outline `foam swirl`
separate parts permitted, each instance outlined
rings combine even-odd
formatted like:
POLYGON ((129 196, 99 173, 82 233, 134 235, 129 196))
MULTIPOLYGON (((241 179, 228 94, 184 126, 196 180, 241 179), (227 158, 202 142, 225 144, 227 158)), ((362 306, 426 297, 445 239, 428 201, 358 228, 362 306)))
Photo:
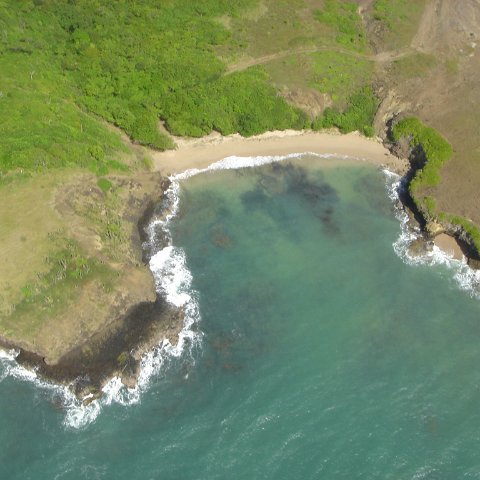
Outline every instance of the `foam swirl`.
POLYGON ((422 233, 418 227, 412 226, 408 216, 400 202, 400 195, 406 187, 403 180, 397 175, 385 169, 387 194, 394 204, 395 215, 400 224, 400 233, 398 237, 392 245, 395 252, 406 264, 413 266, 437 266, 441 265, 445 266, 452 271, 454 281, 460 289, 467 292, 474 297, 480 298, 480 270, 474 270, 469 267, 465 256, 460 260, 455 259, 452 255, 442 250, 437 246, 433 244, 421 255, 415 255, 411 253, 410 247, 414 241, 422 238, 422 233))
MULTIPOLYGON (((151 380, 167 367, 172 360, 181 356, 189 355, 194 363, 197 349, 201 346, 202 335, 195 326, 201 319, 198 304, 198 294, 192 287, 192 275, 188 268, 185 252, 180 248, 172 244, 170 224, 178 212, 180 199, 180 185, 181 181, 198 174, 210 171, 256 167, 271 163, 297 158, 307 155, 325 159, 329 158, 368 161, 363 158, 334 154, 321 154, 307 152, 281 156, 227 157, 203 169, 192 169, 170 177, 170 187, 165 191, 162 215, 154 216, 146 229, 149 247, 156 246, 155 240, 160 231, 163 236, 162 246, 151 249, 150 268, 154 276, 158 293, 165 296, 168 302, 184 311, 184 323, 176 346, 165 340, 141 357, 140 372, 136 387, 132 389, 126 388, 118 377, 113 378, 103 387, 103 396, 87 405, 81 403, 67 387, 55 385, 38 378, 35 372, 24 368, 15 361, 16 351, 6 352, 0 350, 0 382, 9 375, 24 381, 32 382, 38 387, 51 390, 56 397, 61 398, 66 410, 64 425, 69 428, 83 428, 95 420, 101 412, 103 407, 116 403, 122 405, 133 405, 140 401, 142 393, 149 388, 151 380)), ((474 272, 463 262, 457 262, 434 246, 431 252, 422 257, 415 257, 410 254, 408 248, 414 239, 419 238, 420 232, 412 229, 408 223, 408 217, 399 204, 399 191, 403 187, 399 176, 384 169, 388 195, 396 205, 395 214, 401 224, 401 234, 393 245, 395 252, 407 263, 413 265, 432 265, 443 263, 454 268, 454 277, 460 287, 466 290, 479 292, 480 272, 474 272)))

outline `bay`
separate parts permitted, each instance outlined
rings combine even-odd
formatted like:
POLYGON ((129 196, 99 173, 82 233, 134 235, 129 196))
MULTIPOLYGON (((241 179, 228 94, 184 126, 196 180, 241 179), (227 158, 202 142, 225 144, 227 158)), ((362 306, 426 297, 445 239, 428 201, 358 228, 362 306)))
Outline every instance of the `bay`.
POLYGON ((198 328, 203 336, 199 347, 175 359, 152 379, 139 404, 126 407, 115 403, 104 408, 94 422, 78 430, 64 425, 65 413, 53 392, 5 374, 5 365, 0 367, 0 478, 43 479, 238 479, 421 479, 480 478, 480 415, 477 408, 480 398, 480 302, 458 288, 447 266, 407 266, 392 250, 400 228, 385 188, 385 174, 370 165, 342 160, 321 160, 308 157, 253 168, 210 172, 191 177, 181 183, 179 212, 171 224, 172 243, 184 251, 201 316, 198 328))

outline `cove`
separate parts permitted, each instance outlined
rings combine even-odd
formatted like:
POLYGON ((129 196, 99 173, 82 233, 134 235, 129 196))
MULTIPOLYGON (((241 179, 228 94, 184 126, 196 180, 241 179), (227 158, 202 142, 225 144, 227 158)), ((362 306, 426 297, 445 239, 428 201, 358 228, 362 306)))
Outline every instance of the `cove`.
POLYGON ((200 339, 153 376, 139 403, 126 407, 117 403, 104 408, 94 422, 79 430, 64 425, 65 413, 51 393, 0 372, 0 404, 1 478, 104 478, 203 479, 244 478, 427 479, 480 478, 479 441, 480 302, 459 288, 447 266, 406 265, 392 247, 401 230, 386 190, 384 173, 365 163, 307 157, 252 168, 208 172, 180 181, 178 214, 169 223, 172 245, 182 253, 191 276, 188 293, 197 301, 200 318, 192 327, 200 339))

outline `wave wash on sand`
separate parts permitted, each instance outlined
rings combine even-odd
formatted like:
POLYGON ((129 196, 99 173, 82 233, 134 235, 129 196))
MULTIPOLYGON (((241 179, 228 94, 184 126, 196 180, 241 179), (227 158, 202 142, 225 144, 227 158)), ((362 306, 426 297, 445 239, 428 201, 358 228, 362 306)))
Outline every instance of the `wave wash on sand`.
MULTIPOLYGON (((82 428, 94 421, 100 413, 103 407, 116 403, 127 406, 139 403, 143 392, 149 388, 152 378, 157 377, 176 358, 187 355, 193 363, 200 349, 202 334, 197 327, 201 318, 198 306, 198 293, 191 288, 192 276, 187 266, 185 252, 180 248, 173 245, 169 227, 178 212, 180 197, 180 182, 197 174, 218 170, 254 167, 285 160, 297 158, 307 155, 325 159, 363 161, 379 166, 381 158, 377 155, 375 159, 342 154, 307 152, 281 155, 247 156, 229 156, 202 168, 193 168, 171 176, 162 207, 163 215, 152 219, 147 229, 150 246, 154 248, 150 261, 150 268, 155 278, 158 293, 164 296, 169 303, 184 310, 184 325, 176 345, 172 345, 169 341, 163 341, 153 349, 142 356, 141 369, 136 388, 126 388, 118 377, 112 378, 103 389, 103 396, 87 405, 82 404, 70 391, 68 387, 55 385, 39 378, 34 372, 19 366, 15 360, 16 351, 0 353, 0 382, 9 375, 21 380, 32 382, 37 386, 52 393, 53 398, 59 398, 66 411, 64 423, 67 428, 82 428), (164 238, 163 246, 154 250, 155 240, 160 231, 164 238)), ((419 236, 421 232, 412 232, 407 225, 408 217, 401 207, 396 207, 396 215, 401 225, 401 234, 393 246, 396 253, 408 264, 426 265, 446 264, 454 269, 454 276, 461 288, 477 291, 473 288, 480 282, 480 272, 473 272, 464 263, 453 260, 436 247, 425 257, 411 257, 408 252, 408 246, 414 238, 419 236)), ((385 169, 388 195, 394 203, 398 203, 398 190, 401 186, 400 177, 385 169)))

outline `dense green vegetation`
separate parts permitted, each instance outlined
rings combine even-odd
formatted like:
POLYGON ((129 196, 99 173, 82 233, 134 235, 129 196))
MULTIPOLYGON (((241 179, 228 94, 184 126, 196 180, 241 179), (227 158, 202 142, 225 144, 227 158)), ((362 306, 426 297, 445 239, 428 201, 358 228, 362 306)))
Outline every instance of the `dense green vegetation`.
POLYGON ((423 168, 419 169, 415 177, 410 184, 410 191, 413 193, 424 187, 434 187, 440 183, 440 170, 443 165, 453 154, 453 149, 449 142, 440 135, 435 129, 425 126, 418 118, 412 117, 408 117, 395 124, 393 128, 393 138, 396 142, 402 137, 408 137, 412 149, 421 146, 426 156, 426 162, 423 168))
POLYGON ((0 69, 1 73, 0 94, 0 122, 2 133, 0 137, 0 179, 4 178, 6 173, 14 169, 36 171, 51 168, 75 166, 85 167, 95 170, 112 162, 115 154, 125 149, 118 135, 109 130, 100 122, 77 107, 72 98, 74 94, 70 82, 62 73, 54 54, 55 47, 65 39, 61 29, 55 27, 55 22, 28 2, 0 2, 0 69))
POLYGON ((343 111, 331 108, 327 108, 322 115, 313 122, 313 128, 317 130, 319 129, 337 127, 343 134, 357 130, 368 136, 373 136, 374 133, 372 125, 373 121, 378 105, 378 101, 375 96, 371 87, 366 87, 361 90, 349 98, 347 108, 343 111))
POLYGON ((261 69, 225 76, 225 65, 216 57, 215 48, 231 43, 231 34, 218 19, 221 15, 232 17, 256 4, 255 0, 184 2, 180 0, 160 3, 150 0, 133 5, 127 0, 113 3, 85 0, 74 3, 64 0, 54 2, 39 0, 33 2, 12 0, 0 3, 0 25, 4 33, 0 38, 0 66, 2 73, 0 120, 4 134, 0 140, 0 172, 7 172, 15 168, 36 169, 75 165, 105 172, 105 166, 119 167, 108 163, 122 147, 119 137, 87 112, 93 113, 120 127, 135 141, 159 149, 173 148, 172 139, 159 131, 158 123, 161 118, 173 134, 201 136, 215 129, 226 134, 234 132, 250 135, 270 129, 301 128, 305 125, 305 115, 285 102, 269 83, 268 75, 261 69))
POLYGON ((263 68, 258 67, 234 74, 225 76, 210 84, 206 83, 200 84, 187 91, 179 92, 176 98, 168 98, 164 108, 169 114, 166 124, 170 130, 180 135, 195 136, 202 136, 209 133, 214 129, 225 135, 238 132, 245 136, 249 136, 269 130, 292 128, 301 129, 306 125, 306 116, 303 112, 288 105, 267 82, 268 78, 263 68))

